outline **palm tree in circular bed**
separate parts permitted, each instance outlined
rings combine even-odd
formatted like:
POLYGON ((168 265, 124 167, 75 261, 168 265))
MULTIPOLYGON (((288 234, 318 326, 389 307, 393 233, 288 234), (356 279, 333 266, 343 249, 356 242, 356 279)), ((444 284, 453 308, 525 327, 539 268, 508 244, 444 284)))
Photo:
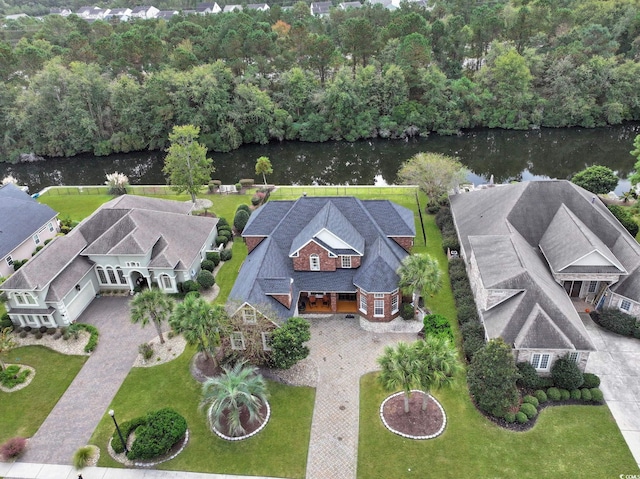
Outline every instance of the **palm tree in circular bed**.
POLYGON ((418 381, 421 389, 424 393, 423 398, 422 410, 426 410, 429 397, 431 390, 451 387, 455 380, 456 374, 460 371, 462 367, 458 359, 458 354, 455 345, 446 337, 431 335, 427 334, 423 341, 417 341, 414 345, 415 351, 419 365, 418 368, 419 374, 418 381))
POLYGON ((414 254, 405 257, 397 271, 399 278, 399 287, 404 294, 412 294, 412 299, 416 307, 420 295, 424 298, 426 307, 426 297, 436 293, 442 288, 442 273, 437 261, 427 254, 414 254))
POLYGON ((419 375, 421 366, 417 356, 415 348, 405 342, 399 341, 395 347, 391 346, 385 346, 383 355, 377 359, 378 365, 382 368, 378 378, 379 382, 384 389, 389 392, 393 392, 401 389, 404 394, 404 412, 409 414, 409 401, 412 389, 417 388, 420 384, 420 380, 419 375))
POLYGON ((241 361, 231 368, 223 367, 224 374, 209 379, 203 384, 202 393, 201 408, 207 408, 207 415, 210 422, 216 430, 222 431, 222 419, 226 419, 229 436, 238 437, 246 434, 245 426, 263 420, 262 409, 267 402, 268 394, 266 382, 254 366, 247 366, 245 362, 241 361), (247 424, 242 424, 241 415, 245 410, 249 417, 247 424))

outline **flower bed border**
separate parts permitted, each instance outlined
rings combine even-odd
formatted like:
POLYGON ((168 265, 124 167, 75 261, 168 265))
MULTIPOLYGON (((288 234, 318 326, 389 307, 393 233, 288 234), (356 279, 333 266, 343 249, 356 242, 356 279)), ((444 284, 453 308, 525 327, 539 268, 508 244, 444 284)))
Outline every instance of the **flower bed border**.
MULTIPOLYGON (((383 412, 385 404, 391 399, 404 394, 404 392, 398 392, 387 397, 381 404, 379 412, 381 420, 385 427, 390 431, 396 434, 409 439, 420 440, 432 439, 437 437, 443 433, 447 423, 447 418, 444 409, 438 400, 430 394, 428 395, 435 403, 442 413, 443 419, 442 425, 436 433, 425 436, 415 436, 403 433, 394 429, 388 425, 384 417, 384 412, 383 412)), ((423 391, 419 390, 411 390, 411 393, 416 392, 427 394, 423 391)))
POLYGON ((253 436, 262 431, 269 421, 271 413, 270 405, 268 401, 264 401, 267 409, 267 413, 263 422, 256 430, 249 434, 237 437, 233 437, 227 436, 215 428, 215 426, 211 425, 211 428, 216 435, 225 440, 230 441, 239 441, 247 439, 253 436))

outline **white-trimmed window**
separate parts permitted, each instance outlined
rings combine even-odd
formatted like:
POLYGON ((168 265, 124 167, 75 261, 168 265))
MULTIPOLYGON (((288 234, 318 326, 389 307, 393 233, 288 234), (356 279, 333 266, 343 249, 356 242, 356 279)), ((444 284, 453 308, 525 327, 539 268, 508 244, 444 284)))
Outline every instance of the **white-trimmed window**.
POLYGON ((361 311, 366 314, 367 312, 367 295, 366 293, 361 291, 360 294, 360 305, 359 307, 360 311, 361 311))
POLYGON ((231 343, 231 348, 234 350, 244 350, 245 348, 244 336, 242 332, 232 332, 230 337, 231 343))
POLYGON ((352 267, 351 264, 351 256, 341 256, 341 262, 342 268, 350 269, 352 267))
POLYGON ((24 296, 27 304, 35 305, 37 302, 33 295, 29 293, 24 293, 24 296))
POLYGON ((270 332, 263 332, 261 333, 263 349, 265 351, 271 351, 271 336, 272 336, 270 332))
POLYGON ((374 316, 384 316, 384 300, 374 300, 374 316))
POLYGON ((385 298, 384 297, 384 293, 374 293, 374 298, 381 299, 385 298))
POLYGON ((534 353, 531 358, 531 363, 533 367, 537 370, 541 370, 545 371, 549 369, 550 363, 551 355, 546 353, 534 353))
POLYGON ((320 259, 318 255, 317 254, 313 254, 309 256, 310 264, 310 270, 313 271, 319 271, 320 269, 320 259))
POLYGON ((16 303, 21 305, 24 304, 25 304, 25 300, 21 293, 15 293, 14 296, 16 303))
POLYGON ((630 301, 626 299, 622 299, 619 306, 621 310, 630 311, 631 307, 631 303, 630 301))
POLYGON ((96 266, 96 271, 98 275, 99 282, 102 284, 108 284, 108 283, 104 270, 101 266, 96 266))
POLYGON ((53 232, 54 230, 54 228, 52 222, 49 222, 47 226, 49 231, 49 232, 53 232))
POLYGON ((243 321, 248 324, 256 324, 257 322, 256 310, 252 307, 248 305, 245 305, 242 310, 242 313, 243 321))
POLYGON ((106 270, 108 275, 109 281, 112 284, 116 284, 118 283, 114 269, 112 268, 107 267, 106 270))
POLYGON ((595 293, 596 291, 598 282, 596 281, 590 281, 588 289, 589 294, 590 293, 595 293))
POLYGON ((116 271, 119 283, 122 284, 126 284, 127 282, 123 272, 121 268, 120 267, 116 267, 116 271))
POLYGON ((39 245, 40 241, 40 239, 38 235, 39 234, 36 234, 32 236, 34 243, 37 245, 39 245))
POLYGON ((569 354, 568 352, 567 358, 568 360, 577 364, 579 363, 580 355, 580 353, 578 352, 570 352, 569 354))
POLYGON ((140 265, 140 263, 138 262, 127 262, 125 263, 127 267, 139 267, 140 265))
POLYGON ((392 314, 395 314, 399 309, 399 295, 397 294, 393 294, 391 298, 391 308, 392 314))
POLYGON ((8 265, 8 266, 12 266, 14 262, 11 256, 9 254, 5 259, 5 260, 8 265))
POLYGON ((164 274, 160 276, 161 282, 163 289, 173 289, 173 286, 171 278, 168 275, 164 274))

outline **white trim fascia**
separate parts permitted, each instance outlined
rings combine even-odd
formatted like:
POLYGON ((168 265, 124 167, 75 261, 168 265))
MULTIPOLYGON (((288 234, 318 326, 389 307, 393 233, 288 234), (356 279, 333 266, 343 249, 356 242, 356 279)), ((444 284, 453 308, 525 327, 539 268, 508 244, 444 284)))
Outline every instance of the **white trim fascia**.
POLYGON ((318 235, 323 232, 325 232, 332 236, 341 242, 345 244, 350 248, 355 251, 361 256, 363 256, 363 253, 359 251, 347 242, 329 230, 325 227, 324 226, 321 230, 314 234, 313 238, 314 238, 318 235))
POLYGON ((621 274, 628 274, 624 267, 620 264, 617 265, 613 263, 603 254, 596 248, 582 256, 576 259, 572 262, 564 266, 557 271, 559 273, 571 266, 582 259, 594 253, 598 254, 611 265, 619 269, 621 274))
POLYGON ((299 251, 305 247, 310 243, 313 242, 316 244, 328 253, 331 253, 328 249, 323 246, 316 241, 314 236, 305 243, 300 247, 289 255, 289 258, 293 258, 295 253, 299 253, 299 251))

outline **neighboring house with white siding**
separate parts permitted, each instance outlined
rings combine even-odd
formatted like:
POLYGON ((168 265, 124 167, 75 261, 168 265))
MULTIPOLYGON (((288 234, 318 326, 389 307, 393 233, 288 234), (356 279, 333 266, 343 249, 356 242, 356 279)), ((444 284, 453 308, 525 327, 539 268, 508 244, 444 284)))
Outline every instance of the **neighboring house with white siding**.
POLYGON ((640 246, 599 199, 589 192, 567 181, 550 180, 501 186, 450 196, 451 209, 460 240, 461 254, 466 263, 478 310, 484 324, 487 338, 501 337, 513 347, 517 360, 531 362, 542 373, 548 372, 556 358, 568 353, 584 371, 589 353, 595 349, 570 298, 579 298, 595 308, 610 307, 618 308, 640 318, 640 246))
POLYGON ((41 204, 12 183, 0 187, 0 277, 7 277, 14 273, 14 262, 19 260, 30 259, 37 247, 43 246, 44 242, 54 237, 59 231, 59 225, 57 219, 57 213, 47 205, 41 204))
POLYGON ((133 291, 139 287, 155 285, 167 293, 178 292, 178 283, 195 278, 207 251, 215 247, 217 219, 189 215, 193 205, 187 203, 127 195, 123 195, 106 203, 65 236, 55 239, 4 283, 0 287, 7 295, 9 316, 15 325, 37 327, 43 326, 52 327, 67 325, 76 320, 100 291, 133 291))

